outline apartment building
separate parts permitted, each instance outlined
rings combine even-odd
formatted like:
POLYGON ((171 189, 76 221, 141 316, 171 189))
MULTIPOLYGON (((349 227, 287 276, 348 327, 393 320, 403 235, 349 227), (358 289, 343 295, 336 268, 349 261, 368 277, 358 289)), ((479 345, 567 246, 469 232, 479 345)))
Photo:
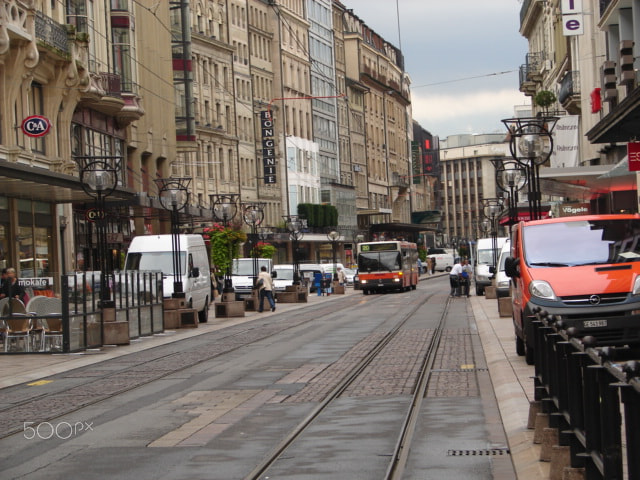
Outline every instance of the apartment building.
POLYGON ((245 201, 265 203, 265 227, 281 228, 283 215, 297 213, 297 203, 331 203, 340 209, 340 227, 346 235, 382 222, 411 222, 411 126, 409 80, 400 51, 378 35, 338 0, 172 0, 163 4, 151 0, 99 2, 80 0, 64 2, 2 0, 4 16, 0 25, 0 76, 3 86, 0 110, 0 266, 16 266, 29 274, 44 275, 53 271, 98 268, 95 215, 105 216, 110 268, 118 268, 132 235, 168 231, 169 213, 159 202, 157 180, 171 177, 189 180, 189 203, 181 213, 183 227, 195 229, 213 219, 210 195, 236 193, 245 201), (100 159, 117 172, 118 185, 106 198, 106 210, 96 211, 96 199, 84 190, 80 175, 86 164, 100 159), (267 111, 273 116, 275 165, 266 172, 261 120, 267 111), (44 132, 24 131, 23 120, 28 119, 44 132), (47 265, 47 271, 38 271, 37 265, 47 265))
MULTIPOLYGON (((558 100, 550 108, 550 113, 559 117, 555 139, 562 150, 557 149, 548 168, 542 168, 540 175, 545 181, 543 193, 556 202, 580 202, 593 212, 602 213, 623 211, 638 212, 636 174, 628 169, 627 144, 634 142, 637 129, 637 117, 634 112, 638 109, 637 64, 634 54, 635 45, 640 36, 640 27, 637 20, 640 10, 640 1, 586 0, 579 2, 529 0, 522 3, 520 14, 520 33, 529 41, 529 50, 520 71, 520 90, 534 99, 540 91, 552 91, 558 100), (566 28, 568 15, 578 19, 578 28, 566 28), (572 127, 576 133, 568 140, 560 136, 572 127)), ((533 101, 534 115, 545 113, 533 101)))
POLYGON ((449 136, 440 142, 440 182, 442 186, 442 200, 441 209, 443 217, 442 230, 444 244, 449 244, 452 237, 474 239, 484 236, 480 229, 480 225, 483 219, 483 200, 504 196, 496 184, 494 161, 501 161, 509 156, 509 145, 504 134, 486 134, 480 135, 465 134, 449 136))

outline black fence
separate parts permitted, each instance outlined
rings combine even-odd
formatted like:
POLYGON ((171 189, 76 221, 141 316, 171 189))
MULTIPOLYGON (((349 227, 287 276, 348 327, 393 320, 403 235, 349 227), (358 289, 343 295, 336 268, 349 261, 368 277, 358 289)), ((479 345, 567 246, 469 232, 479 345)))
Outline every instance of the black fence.
POLYGON ((636 346, 597 346, 595 337, 573 338, 571 328, 567 329, 552 317, 539 313, 534 323, 535 345, 535 399, 542 402, 543 413, 549 413, 549 426, 558 428, 559 445, 569 446, 571 467, 584 469, 586 480, 615 479, 640 480, 640 355, 640 349, 636 346))
POLYGON ((103 276, 98 272, 85 272, 61 275, 59 293, 55 296, 51 290, 47 295, 31 295, 27 303, 5 301, 0 312, 0 322, 3 344, 0 353, 72 353, 102 347, 110 337, 110 331, 117 328, 120 333, 119 338, 128 340, 163 332, 163 277, 160 271, 126 271, 103 276), (106 299, 113 308, 101 309, 106 299), (108 290, 103 290, 103 280, 108 290))

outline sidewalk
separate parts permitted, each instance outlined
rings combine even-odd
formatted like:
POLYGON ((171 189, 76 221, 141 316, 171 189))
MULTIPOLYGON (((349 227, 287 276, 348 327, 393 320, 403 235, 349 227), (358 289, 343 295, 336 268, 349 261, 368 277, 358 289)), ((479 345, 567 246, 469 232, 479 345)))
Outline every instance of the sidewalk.
POLYGON ((530 402, 534 400, 534 367, 526 364, 524 358, 517 355, 515 349, 515 335, 511 317, 499 317, 497 300, 473 295, 470 299, 495 394, 518 480, 537 480, 549 478, 550 463, 539 461, 541 445, 533 443, 534 430, 527 428, 530 402))
MULTIPOLYGON (((163 333, 131 340, 130 345, 116 346, 104 346, 100 349, 88 350, 83 352, 66 354, 29 354, 3 355, 2 359, 3 373, 0 379, 0 388, 4 388, 21 383, 36 381, 48 376, 64 372, 143 350, 229 327, 257 318, 275 314, 268 310, 264 312, 246 311, 244 317, 218 318, 214 317, 214 306, 211 304, 208 323, 199 323, 198 328, 187 328, 172 330, 165 330, 163 333)), ((341 297, 343 295, 321 296, 314 293, 308 295, 308 303, 278 303, 276 313, 301 308, 312 303, 329 301, 336 296, 341 297)), ((349 287, 344 290, 346 295, 361 294, 361 291, 349 287)))

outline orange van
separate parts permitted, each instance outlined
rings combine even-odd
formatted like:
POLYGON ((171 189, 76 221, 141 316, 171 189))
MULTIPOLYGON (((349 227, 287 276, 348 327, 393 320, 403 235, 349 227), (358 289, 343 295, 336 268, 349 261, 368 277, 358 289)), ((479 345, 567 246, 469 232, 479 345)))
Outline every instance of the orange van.
POLYGON ((616 345, 640 343, 640 316, 633 316, 640 311, 640 214, 615 214, 565 217, 518 223, 512 227, 511 256, 505 261, 505 272, 512 280, 513 321, 516 335, 516 348, 518 355, 524 355, 528 364, 534 364, 532 323, 536 306, 563 321, 565 328, 575 327, 579 337, 589 335, 595 337, 599 345, 616 345))

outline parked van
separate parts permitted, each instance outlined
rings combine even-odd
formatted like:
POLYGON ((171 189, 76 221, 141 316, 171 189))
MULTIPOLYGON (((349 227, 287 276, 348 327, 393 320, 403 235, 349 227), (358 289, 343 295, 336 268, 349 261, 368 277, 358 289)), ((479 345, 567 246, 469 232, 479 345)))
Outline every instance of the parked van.
POLYGON ((510 240, 507 240, 504 244, 501 250, 495 275, 495 284, 497 297, 506 297, 510 296, 510 278, 506 275, 505 266, 506 259, 510 256, 511 247, 510 240))
POLYGON ((286 287, 293 285, 294 278, 294 268, 292 264, 282 264, 278 265, 274 265, 273 270, 273 285, 275 292, 284 292, 286 289, 286 287))
POLYGON ((490 286, 495 273, 492 267, 497 264, 497 260, 500 254, 501 250, 508 238, 509 237, 497 237, 494 251, 494 245, 493 238, 481 238, 477 240, 475 260, 474 275, 477 296, 483 295, 485 287, 490 286))
POLYGON ((517 353, 526 357, 527 364, 534 364, 533 350, 534 346, 532 320, 538 307, 563 322, 563 328, 573 327, 578 337, 589 335, 595 337, 599 345, 640 344, 640 317, 631 315, 640 310, 640 215, 617 214, 565 217, 518 223, 513 226, 511 252, 505 263, 505 270, 512 280, 512 304, 517 353))
MULTIPOLYGON (((235 293, 236 300, 243 300, 251 296, 254 283, 254 258, 235 258, 232 264, 232 283, 235 293)), ((269 271, 273 277, 273 263, 271 259, 267 258, 257 258, 257 263, 255 276, 260 273, 262 265, 269 271)))
POLYGON ((430 258, 435 261, 435 271, 444 271, 448 272, 451 271, 455 261, 453 249, 435 248, 429 248, 427 258, 430 258))
POLYGON ((311 292, 315 292, 316 288, 314 285, 315 274, 318 273, 323 274, 333 272, 330 268, 333 264, 299 264, 301 278, 304 284, 308 286, 311 292))
MULTIPOLYGON (((187 306, 198 310, 199 322, 206 322, 208 318, 208 313, 211 297, 210 264, 204 241, 201 235, 192 234, 186 235, 179 235, 180 251, 181 280, 187 306)), ((163 271, 163 297, 170 298, 174 292, 174 283, 172 235, 144 235, 134 237, 129 247, 125 262, 125 270, 163 271)))

